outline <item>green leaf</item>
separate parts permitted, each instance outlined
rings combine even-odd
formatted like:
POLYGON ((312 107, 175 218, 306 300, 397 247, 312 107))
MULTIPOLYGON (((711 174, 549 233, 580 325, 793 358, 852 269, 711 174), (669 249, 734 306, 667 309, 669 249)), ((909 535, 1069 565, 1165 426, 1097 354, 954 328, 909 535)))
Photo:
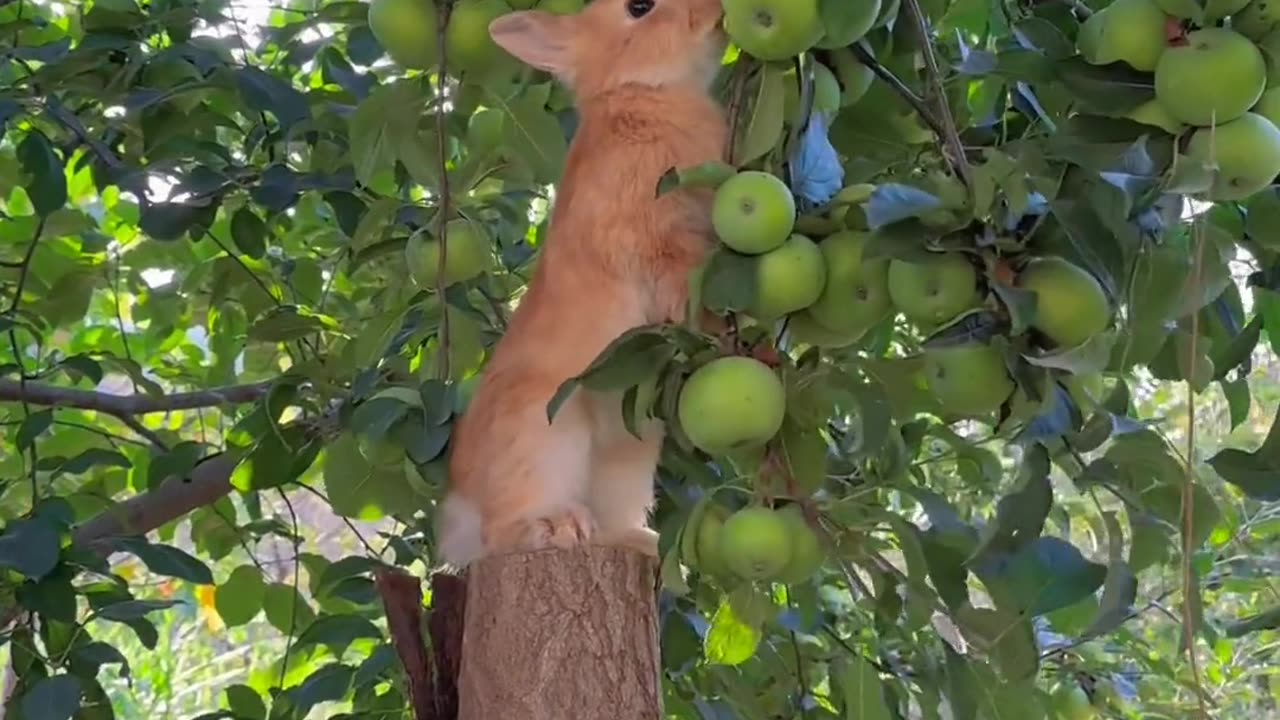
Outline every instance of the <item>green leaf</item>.
POLYGON ((1033 678, 1039 669, 1039 652, 1030 620, 1011 611, 966 606, 957 613, 957 620, 966 637, 994 660, 1004 678, 1013 681, 1033 678))
POLYGON ((141 560, 151 572, 161 575, 180 579, 200 585, 213 585, 214 581, 211 571, 205 563, 179 548, 162 544, 153 544, 141 537, 119 537, 110 539, 107 543, 113 549, 133 554, 141 560))
POLYGON ((30 448, 39 437, 52 426, 54 417, 52 408, 35 412, 26 417, 18 428, 15 439, 16 448, 20 451, 24 451, 30 448))
POLYGON ((56 153, 52 144, 44 134, 37 130, 31 130, 17 148, 17 157, 29 179, 25 188, 35 210, 41 217, 47 217, 64 206, 68 198, 67 185, 62 162, 56 153))
POLYGON ((141 619, 153 612, 168 609, 181 602, 176 600, 127 600, 100 607, 97 611, 97 615, 104 619, 127 623, 141 619))
POLYGON ((254 618, 262 608, 265 595, 265 583, 259 570, 254 565, 243 565, 233 570, 226 580, 218 586, 215 593, 214 604, 217 613, 228 627, 234 627, 246 624, 254 618))
POLYGON ((601 392, 619 392, 653 378, 656 374, 671 358, 675 352, 661 328, 642 326, 627 331, 615 338, 581 374, 563 382, 547 405, 547 416, 550 423, 562 405, 579 385, 601 392))
POLYGON ((66 674, 62 674, 41 679, 22 695, 21 702, 22 717, 26 720, 69 720, 80 706, 82 690, 82 682, 77 676, 66 674))
POLYGON ((835 683, 839 688, 843 701, 845 720, 891 720, 894 716, 885 698, 884 683, 875 667, 864 658, 858 655, 841 655, 835 660, 830 671, 835 683))
POLYGON ((712 664, 734 666, 742 664, 755 655, 756 649, 763 637, 760 629, 747 624, 735 614, 732 604, 723 599, 712 619, 710 627, 704 639, 704 654, 708 662, 712 664))
POLYGON ((58 473, 68 473, 74 475, 82 474, 96 467, 112 467, 126 469, 133 467, 132 461, 117 451, 100 448, 90 448, 69 459, 58 467, 58 473))
POLYGON ((986 567, 978 573, 999 603, 1034 616, 1046 614, 1071 605, 1094 593, 1105 582, 1106 568, 1083 557, 1078 548, 1066 541, 1055 537, 1040 537, 1006 559, 988 561, 996 567, 986 567))
POLYGON ((383 635, 369 619, 354 614, 342 614, 340 615, 322 615, 309 625, 305 631, 298 637, 296 646, 301 649, 313 644, 326 645, 338 655, 352 642, 359 639, 381 640, 383 635))
POLYGON ((737 173, 736 169, 732 166, 720 161, 713 161, 693 166, 669 169, 660 177, 655 194, 659 197, 678 189, 689 188, 706 188, 715 189, 737 173))
POLYGON ((266 224, 250 209, 241 207, 231 218, 231 232, 232 238, 236 245, 244 255, 257 259, 264 255, 266 247, 265 239, 267 234, 266 224))
POLYGON ((568 150, 568 143, 559 123, 545 107, 545 101, 551 86, 547 84, 528 88, 516 99, 509 102, 493 92, 489 92, 489 100, 493 102, 493 107, 503 109, 508 115, 502 129, 504 144, 511 154, 528 164, 538 182, 553 183, 559 180, 568 150))
POLYGON ((1236 638, 1259 632, 1280 628, 1280 607, 1275 607, 1230 624, 1224 629, 1224 633, 1227 637, 1236 638))
POLYGON ((34 580, 40 580, 53 571, 58 564, 61 551, 61 534, 48 518, 38 516, 33 518, 13 521, 6 525, 0 537, 0 566, 11 569, 34 580))
POLYGON ((1092 622, 1081 636, 1085 638, 1099 637, 1116 629, 1128 618, 1137 594, 1138 584, 1135 575, 1124 559, 1125 546, 1123 531, 1114 512, 1105 512, 1103 518, 1108 531, 1109 564, 1098 611, 1092 622))
POLYGON ((351 666, 334 662, 311 673, 298 687, 288 689, 288 695, 294 706, 299 717, 305 717, 315 705, 325 702, 335 702, 344 698, 349 691, 355 671, 351 666))
POLYGON ((339 323, 332 318, 303 307, 293 306, 282 306, 270 310, 252 325, 248 334, 250 339, 266 342, 289 342, 307 337, 318 332, 337 332, 341 330, 339 323))
POLYGON ((1053 503, 1053 492, 1049 477, 1050 468, 1048 455, 1042 446, 1036 445, 1026 450, 1019 476, 1020 480, 1019 488, 997 502, 995 520, 984 528, 985 537, 973 555, 980 556, 989 553, 1012 553, 1039 538, 1053 503))
POLYGON ((267 713, 267 709, 261 695, 255 690, 247 685, 241 684, 231 684, 224 689, 227 705, 238 718, 244 720, 265 720, 267 713))
POLYGON ((274 115, 286 133, 296 124, 310 118, 310 106, 306 97, 280 76, 249 66, 242 66, 237 69, 236 76, 237 87, 246 104, 253 110, 261 112, 269 112, 274 115))
POLYGON ((206 228, 211 225, 219 207, 215 201, 206 199, 199 202, 151 202, 144 205, 140 210, 139 228, 153 239, 165 241, 178 240, 197 226, 206 228))
POLYGON ((766 64, 761 67, 755 87, 754 98, 750 105, 749 113, 740 127, 741 136, 735 147, 734 164, 739 167, 746 165, 770 152, 778 143, 783 133, 785 114, 785 76, 781 64, 766 64))
POLYGON ((1280 500, 1280 413, 1276 414, 1270 430, 1262 445, 1257 450, 1250 452, 1235 448, 1228 448, 1221 450, 1207 461, 1219 476, 1240 489, 1254 499, 1270 502, 1280 500))
POLYGON ((723 314, 747 310, 756 301, 758 280, 758 260, 750 256, 737 253, 725 247, 718 247, 708 258, 702 271, 701 294, 703 305, 714 313, 723 314))
POLYGON ((295 587, 284 583, 272 583, 267 585, 264 596, 263 609, 268 622, 282 633, 295 637, 315 619, 315 613, 295 587))

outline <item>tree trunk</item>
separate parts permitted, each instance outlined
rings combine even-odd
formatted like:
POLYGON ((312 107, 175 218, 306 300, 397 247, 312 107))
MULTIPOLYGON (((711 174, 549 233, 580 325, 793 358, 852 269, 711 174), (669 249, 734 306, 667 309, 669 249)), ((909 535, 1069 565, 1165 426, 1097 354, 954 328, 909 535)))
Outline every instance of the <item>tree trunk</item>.
POLYGON ((591 545, 571 550, 550 550, 486 558, 469 568, 459 692, 459 720, 564 720, 568 718, 623 720, 662 720, 657 607, 657 566, 655 560, 631 549, 591 545))

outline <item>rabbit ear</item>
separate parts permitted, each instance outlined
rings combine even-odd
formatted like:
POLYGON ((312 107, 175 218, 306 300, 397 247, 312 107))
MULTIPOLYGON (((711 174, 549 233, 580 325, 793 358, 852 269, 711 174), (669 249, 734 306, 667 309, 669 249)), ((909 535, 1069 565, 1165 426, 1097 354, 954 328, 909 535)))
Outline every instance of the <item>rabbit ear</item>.
POLYGON ((559 75, 566 75, 571 68, 570 48, 573 30, 572 17, 558 15, 543 11, 518 11, 500 16, 490 23, 489 32, 495 43, 512 55, 535 68, 559 75))

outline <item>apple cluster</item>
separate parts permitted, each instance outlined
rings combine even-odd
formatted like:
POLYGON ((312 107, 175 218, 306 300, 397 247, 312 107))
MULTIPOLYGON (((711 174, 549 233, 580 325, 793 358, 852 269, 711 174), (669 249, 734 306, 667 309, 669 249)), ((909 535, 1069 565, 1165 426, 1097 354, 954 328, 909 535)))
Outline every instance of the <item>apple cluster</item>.
MULTIPOLYGON (((448 71, 456 75, 482 76, 501 72, 514 73, 518 67, 517 61, 498 47, 489 34, 488 27, 493 20, 515 10, 535 8, 557 14, 570 14, 583 9, 586 0, 457 0, 449 13, 445 33, 446 62, 448 71)), ((370 30, 395 62, 406 69, 431 70, 438 65, 440 58, 440 20, 436 3, 419 0, 371 0, 368 18, 370 30)))
POLYGON ((755 503, 732 512, 709 497, 691 513, 682 531, 679 548, 681 559, 685 565, 726 584, 736 581, 799 583, 807 581, 823 566, 826 554, 820 539, 799 505, 790 504, 775 510, 755 503))
POLYGON ((1078 36, 1078 51, 1087 62, 1098 65, 1121 63, 1141 72, 1153 74, 1154 97, 1128 112, 1125 117, 1179 136, 1190 133, 1183 151, 1187 160, 1217 171, 1202 197, 1212 201, 1240 201, 1270 185, 1280 171, 1280 5, 1270 0, 1118 0, 1085 20, 1078 36))
POLYGON ((823 6, 827 4, 819 0, 723 0, 725 31, 737 46, 752 56, 765 61, 787 60, 814 48, 827 49, 846 48, 866 35, 882 18, 883 0, 842 0, 838 9, 833 11, 823 6), (835 23, 824 23, 824 12, 835 14, 840 20, 835 23))

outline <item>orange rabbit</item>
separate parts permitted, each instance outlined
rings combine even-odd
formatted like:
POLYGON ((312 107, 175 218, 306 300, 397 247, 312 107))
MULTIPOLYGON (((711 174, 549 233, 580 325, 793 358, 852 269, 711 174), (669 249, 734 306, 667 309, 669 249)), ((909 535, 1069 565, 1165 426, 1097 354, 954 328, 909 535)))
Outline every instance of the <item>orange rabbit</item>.
POLYGON ((723 159, 728 129, 723 110, 708 93, 724 49, 721 0, 595 0, 578 14, 563 16, 537 11, 513 12, 494 20, 489 29, 494 40, 516 58, 551 73, 573 91, 580 116, 552 213, 549 235, 528 288, 494 352, 470 406, 452 438, 449 487, 439 517, 439 550, 444 562, 462 567, 485 555, 589 542, 626 545, 657 555, 657 534, 647 527, 663 430, 656 420, 638 439, 623 428, 620 393, 601 394, 578 389, 548 423, 546 405, 563 381, 582 372, 619 334, 641 325, 684 320, 689 275, 714 245, 709 216, 711 192, 683 190, 655 198, 657 181, 666 170, 723 159))

